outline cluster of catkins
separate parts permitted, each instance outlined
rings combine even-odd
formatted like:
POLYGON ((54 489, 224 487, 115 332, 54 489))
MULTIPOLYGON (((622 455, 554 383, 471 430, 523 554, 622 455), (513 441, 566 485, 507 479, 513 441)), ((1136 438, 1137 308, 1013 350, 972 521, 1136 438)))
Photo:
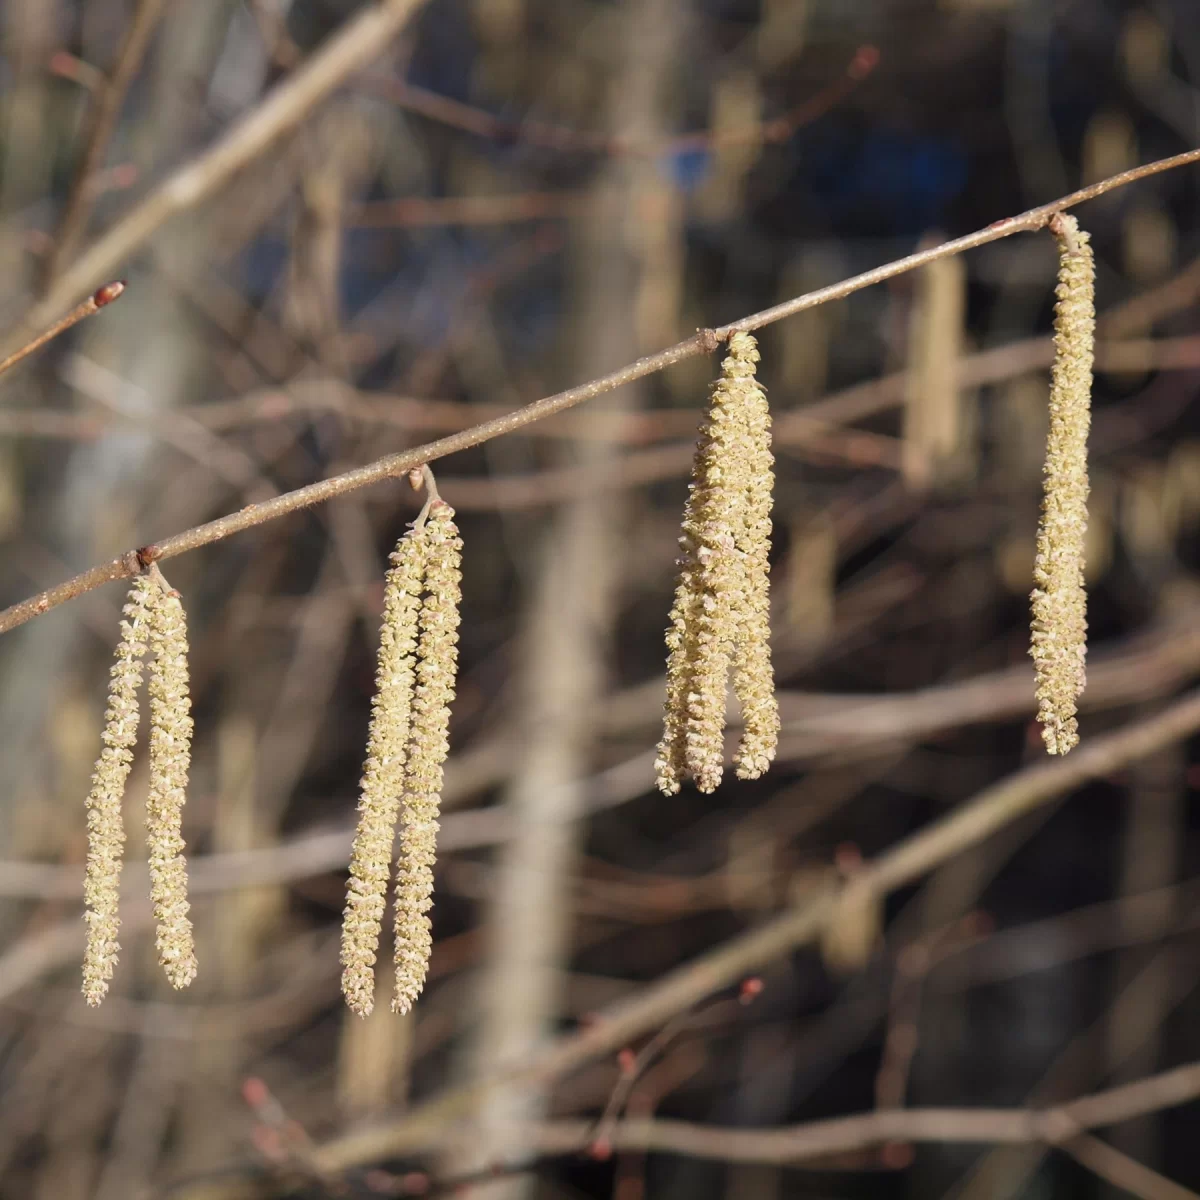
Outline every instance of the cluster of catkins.
MULTIPOLYGON (((730 671, 742 711, 743 733, 734 761, 740 778, 758 778, 775 758, 779 725, 770 652, 769 563, 773 474, 768 404, 755 373, 760 354, 750 333, 733 334, 701 428, 680 538, 679 577, 666 638, 668 654, 664 728, 655 763, 658 787, 670 796, 689 776, 701 792, 713 792, 723 775, 727 682, 730 671)), ((1064 754, 1078 743, 1077 703, 1086 683, 1086 603, 1084 561, 1088 493, 1087 442, 1094 343, 1094 262, 1088 236, 1071 216, 1059 212, 1049 224, 1058 241, 1059 261, 1044 490, 1035 559, 1030 651, 1035 666, 1038 718, 1048 753, 1064 754)))
MULTIPOLYGON (((744 730, 734 760, 741 779, 761 777, 775 757, 780 725, 770 652, 769 579, 773 469, 769 406, 755 374, 760 355, 750 333, 733 333, 701 427, 680 539, 679 579, 670 616, 664 729, 655 764, 659 789, 674 795, 688 777, 702 793, 716 790, 724 770, 727 690, 731 672, 744 730)), ((427 485, 431 499, 392 553, 386 584, 377 673, 342 933, 342 988, 350 1009, 365 1017, 373 1008, 376 964, 397 823, 401 832, 395 892, 395 987, 392 1010, 407 1013, 424 986, 430 959, 433 870, 451 701, 455 693, 462 548, 452 509, 439 497, 428 467, 409 476, 415 486, 427 485)), ((175 988, 187 987, 196 973, 181 826, 193 734, 188 687, 186 618, 178 596, 153 566, 130 590, 113 667, 103 740, 88 799, 87 938, 83 990, 90 1005, 106 995, 118 954, 120 874, 125 840, 121 806, 137 734, 142 661, 149 652, 150 749, 147 839, 159 958, 175 988)), ((1083 572, 1088 488, 1086 449, 1094 340, 1094 265, 1088 237, 1070 216, 1059 213, 1051 221, 1060 257, 1043 503, 1037 541, 1031 625, 1039 720, 1048 752, 1064 754, 1078 743, 1076 705, 1085 683, 1086 603, 1083 572)))
MULTIPOLYGON (((393 553, 386 583, 377 680, 350 872, 342 940, 343 990, 350 1009, 364 1016, 372 1010, 375 964, 398 818, 402 830, 395 900, 395 1011, 407 1012, 423 988, 431 950, 430 910, 443 769, 448 750, 449 706, 454 697, 459 619, 461 542, 451 508, 438 497, 427 468, 416 480, 429 485, 432 497, 393 553)), ((89 1004, 98 1005, 106 995, 118 956, 120 878, 125 841, 121 805, 137 734, 143 660, 149 653, 150 745, 147 842, 159 957, 171 983, 180 989, 195 979, 196 965, 181 828, 189 768, 192 725, 188 684, 186 617, 179 598, 155 566, 136 580, 129 594, 112 671, 102 746, 87 803, 89 844, 85 886, 87 938, 82 987, 89 1004)))
POLYGON ((185 988, 197 975, 181 826, 190 762, 192 726, 188 680, 186 617, 178 594, 170 588, 156 566, 136 579, 129 593, 111 674, 102 750, 95 767, 88 799, 88 849, 85 884, 87 939, 83 972, 83 991, 89 1005, 98 1005, 107 993, 118 956, 120 878, 125 840, 122 800, 133 757, 140 715, 138 693, 143 677, 143 659, 149 651, 150 741, 146 823, 152 903, 157 924, 156 943, 160 961, 173 987, 185 988))
POLYGON ((387 580, 372 712, 342 933, 342 990, 350 1009, 364 1017, 373 1010, 376 959, 388 886, 396 824, 400 824, 400 846, 394 902, 395 966, 394 1012, 407 1013, 424 987, 432 947, 430 912, 443 768, 448 750, 449 706, 455 695, 462 547, 452 508, 433 493, 428 505, 393 551, 387 580))
POLYGON ((666 637, 668 656, 664 728, 655 763, 658 787, 667 795, 677 793, 688 775, 702 792, 713 792, 723 775, 727 687, 730 670, 742 711, 743 733, 735 759, 740 778, 757 778, 765 772, 776 754, 779 726, 770 649, 769 566, 773 477, 769 407, 755 371, 760 355, 750 333, 737 332, 730 339, 720 378, 714 383, 697 445, 680 538, 679 579, 666 637))

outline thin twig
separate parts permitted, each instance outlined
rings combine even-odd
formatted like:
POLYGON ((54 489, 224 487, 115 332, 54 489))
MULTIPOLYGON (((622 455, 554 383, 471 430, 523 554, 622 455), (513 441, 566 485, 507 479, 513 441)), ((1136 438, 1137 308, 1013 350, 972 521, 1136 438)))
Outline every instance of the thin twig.
POLYGON ((1197 1193, 1178 1184, 1147 1166, 1136 1161, 1114 1147, 1088 1134, 1082 1134, 1078 1137, 1063 1143, 1061 1148, 1087 1169, 1117 1187, 1145 1200, 1198 1200, 1197 1193))
MULTIPOLYGON (((789 1164, 853 1152, 896 1141, 983 1144, 1049 1144, 1073 1152, 1072 1141, 1083 1130, 1116 1123, 1184 1104, 1200 1096, 1200 1063, 1190 1063, 1141 1080, 1047 1109, 1019 1108, 937 1108, 876 1110, 847 1117, 826 1119, 778 1129, 737 1129, 661 1119, 629 1119, 615 1126, 610 1135, 612 1149, 642 1149, 726 1162, 789 1164)), ((546 1122, 520 1134, 546 1153, 565 1153, 587 1147, 591 1125, 584 1121, 546 1122)), ((1172 1196, 1193 1196, 1181 1188, 1172 1196)))
POLYGON ((163 9, 163 0, 139 0, 111 73, 93 101, 84 142, 84 150, 73 180, 52 250, 46 265, 45 283, 48 288, 76 248, 85 230, 96 192, 93 181, 103 163, 125 96, 139 68, 163 9))
POLYGON ((372 77, 363 84, 402 108, 442 124, 488 139, 508 143, 517 142, 559 152, 590 153, 617 157, 666 158, 690 151, 724 148, 732 145, 785 142, 799 129, 836 107, 853 89, 873 72, 879 61, 879 50, 872 45, 859 46, 842 75, 815 95, 778 117, 716 134, 703 130, 665 137, 630 137, 578 130, 535 120, 511 121, 404 80, 372 77))
POLYGON ((126 284, 122 281, 113 281, 102 286, 92 295, 42 333, 36 336, 0 361, 0 376, 47 343, 74 325, 115 300, 124 292, 126 284))
MULTIPOLYGON (((806 294, 715 329, 702 330, 687 339, 584 384, 571 388, 427 445, 384 457, 374 462, 243 509, 137 550, 128 552, 0 612, 0 634, 100 585, 135 574, 135 562, 173 557, 291 513, 375 483, 400 476, 412 468, 510 433, 699 354, 710 353, 737 331, 751 331, 941 259, 1017 233, 1041 229, 1057 213, 1137 180, 1200 160, 1198 149, 1131 169, 1047 204, 966 235, 806 294)), ((72 275, 84 278, 109 256, 108 242, 129 225, 123 237, 137 242, 134 213, 76 266, 72 275)), ((294 123, 299 100, 283 106, 269 98, 250 120, 277 132, 281 122, 294 123), (268 123, 261 114, 269 109, 274 114, 268 123)), ((246 162, 246 143, 258 146, 261 135, 240 137, 216 165, 231 174, 227 161, 246 162)), ((174 195, 188 191, 169 182, 158 194, 164 206, 153 227, 173 213, 174 195)), ((317 86, 334 86, 327 78, 333 69, 326 65, 320 80, 307 86, 299 98, 306 101, 317 86)), ((401 6, 406 14, 419 0, 393 0, 392 7, 401 6)), ((370 16, 386 10, 368 10, 352 23, 357 30, 370 16)), ((340 55, 338 63, 350 54, 365 55, 357 43, 340 55)), ((203 172, 188 186, 211 188, 203 172)), ((79 280, 64 277, 59 289, 75 288, 79 280)))

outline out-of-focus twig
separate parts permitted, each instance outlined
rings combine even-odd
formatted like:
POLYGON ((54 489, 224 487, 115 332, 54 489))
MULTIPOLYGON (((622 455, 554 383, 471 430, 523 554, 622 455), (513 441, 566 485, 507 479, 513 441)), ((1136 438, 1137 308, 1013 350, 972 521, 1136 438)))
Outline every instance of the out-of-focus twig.
POLYGON ((53 246, 45 265, 45 287, 49 287, 75 251, 84 232, 96 193, 93 181, 102 166, 126 94, 139 68, 163 9, 163 0, 139 0, 128 26, 114 66, 104 83, 95 92, 83 140, 84 147, 59 224, 53 246))
MULTIPOLYGON (((318 1152, 327 1165, 340 1167, 381 1159, 427 1143, 449 1121, 471 1108, 481 1093, 521 1078, 552 1079, 620 1047, 709 994, 753 972, 787 952, 818 937, 833 913, 839 889, 832 885, 818 889, 804 904, 680 967, 635 996, 609 1009, 596 1023, 535 1053, 518 1067, 441 1094, 401 1121, 351 1132, 322 1146, 318 1152)), ((947 816, 901 842, 862 868, 850 885, 883 894, 913 881, 934 867, 1089 779, 1102 776, 1200 728, 1200 692, 1192 692, 1155 716, 1089 742, 1066 759, 1023 769, 986 790, 947 816)))
POLYGON ((21 326, 10 337, 19 344, 29 332, 51 321, 67 306, 110 274, 169 219, 196 206, 217 192, 236 174, 300 124, 307 114, 350 76, 380 54, 425 0, 381 0, 363 7, 314 54, 211 147, 173 174, 64 270, 51 285, 43 298, 26 313, 21 326))

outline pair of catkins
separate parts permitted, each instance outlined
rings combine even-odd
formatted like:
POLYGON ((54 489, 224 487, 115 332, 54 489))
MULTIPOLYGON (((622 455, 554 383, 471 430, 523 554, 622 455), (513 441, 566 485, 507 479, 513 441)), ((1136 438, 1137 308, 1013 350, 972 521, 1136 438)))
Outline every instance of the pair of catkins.
MULTIPOLYGON (((681 531, 678 582, 666 637, 668 655, 664 726, 655 764, 658 787, 670 796, 690 777, 701 792, 715 791, 724 771, 727 690, 730 677, 741 708, 742 734, 734 759, 739 778, 758 779, 776 756, 780 726, 770 649, 769 572, 773 475, 769 408, 756 374, 760 354, 752 334, 735 332, 713 388, 699 435, 681 531)), ((409 475, 414 487, 427 486, 430 500, 394 550, 387 575, 376 679, 342 933, 342 988, 350 1009, 363 1016, 373 1011, 375 967, 391 871, 396 825, 401 828, 394 901, 395 1011, 408 1012, 425 984, 432 945, 430 920, 439 808, 457 661, 462 545, 451 508, 439 496, 427 466, 409 475)), ((120 874, 125 842, 121 806, 138 727, 143 660, 149 653, 150 747, 147 840, 158 953, 171 984, 184 988, 197 974, 181 830, 192 734, 188 680, 186 619, 179 598, 154 565, 130 589, 112 672, 102 747, 88 799, 87 941, 82 988, 90 1005, 106 995, 118 954, 120 874)), ((1042 736, 1050 754, 1066 754, 1078 741, 1076 705, 1085 683, 1086 601, 1083 576, 1088 487, 1087 456, 1094 332, 1094 262, 1088 239, 1071 216, 1059 213, 1049 223, 1058 241, 1059 267, 1043 500, 1035 556, 1031 647, 1042 736)))
MULTIPOLYGON (((429 917, 444 762, 448 751, 449 706, 454 696, 459 619, 461 542, 451 508, 439 498, 427 467, 413 485, 428 484, 431 499, 393 552, 386 582, 377 676, 359 806, 360 818, 352 852, 342 939, 343 989, 349 1008, 364 1016, 372 1010, 375 964, 390 874, 395 828, 399 820, 401 845, 395 893, 395 1011, 407 1012, 425 984, 432 942, 429 917)), ((147 842, 159 958, 173 987, 190 985, 197 971, 181 830, 189 768, 192 727, 188 681, 186 618, 178 593, 170 589, 156 565, 135 580, 126 604, 113 666, 101 749, 87 803, 89 840, 85 887, 87 936, 82 987, 89 1005, 98 1005, 106 996, 118 957, 120 879, 125 844, 122 805, 139 724, 143 660, 149 652, 150 737, 147 842)))
MULTIPOLYGON (((743 734, 734 758, 740 778, 758 778, 774 759, 780 725, 771 666, 768 582, 773 480, 769 414, 765 395, 755 376, 759 354, 751 334, 734 332, 701 429, 681 531, 678 585, 666 637, 668 656, 663 735, 656 760, 657 783, 664 794, 674 794, 688 775, 702 792, 713 792, 723 776, 727 678, 731 669, 742 712, 743 734)), ((1064 755, 1078 743, 1077 704, 1086 683, 1086 603, 1084 557, 1089 483, 1086 444, 1089 430, 1094 338, 1094 260, 1088 237, 1071 216, 1059 212, 1048 223, 1058 242, 1059 264, 1043 497, 1035 554, 1030 653, 1035 666, 1037 714, 1047 752, 1064 755)))

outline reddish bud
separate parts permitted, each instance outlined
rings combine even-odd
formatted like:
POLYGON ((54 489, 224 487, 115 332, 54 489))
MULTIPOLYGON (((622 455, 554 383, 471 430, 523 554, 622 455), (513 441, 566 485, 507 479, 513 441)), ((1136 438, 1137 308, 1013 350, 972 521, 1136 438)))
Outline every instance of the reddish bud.
POLYGON ((60 49, 52 54, 47 65, 50 73, 57 76, 73 80, 78 80, 81 74, 81 62, 76 56, 60 49))
POLYGON ((591 1142, 587 1149, 588 1156, 597 1161, 606 1161, 611 1158, 612 1152, 612 1146, 610 1141, 606 1138, 599 1138, 591 1142))
POLYGON ((253 1108, 263 1107, 269 1096, 269 1091, 264 1081, 257 1077, 247 1077, 242 1084, 242 1092, 243 1098, 247 1105, 253 1108))
POLYGON ((848 73, 852 79, 861 79, 872 72, 878 64, 880 59, 880 51, 876 46, 868 44, 860 47, 856 53, 848 69, 848 73))
POLYGON ((98 308, 103 307, 117 299, 122 294, 126 287, 126 283, 120 279, 106 284, 99 288, 92 297, 93 304, 98 308))
POLYGON ((617 1061, 622 1074, 627 1075, 632 1073, 636 1065, 636 1056, 634 1052, 631 1048, 627 1047, 618 1052, 617 1061))
POLYGON ((760 977, 755 976, 744 979, 741 983, 739 989, 739 1001, 743 1004, 748 1004, 761 994, 764 988, 764 983, 760 977))

